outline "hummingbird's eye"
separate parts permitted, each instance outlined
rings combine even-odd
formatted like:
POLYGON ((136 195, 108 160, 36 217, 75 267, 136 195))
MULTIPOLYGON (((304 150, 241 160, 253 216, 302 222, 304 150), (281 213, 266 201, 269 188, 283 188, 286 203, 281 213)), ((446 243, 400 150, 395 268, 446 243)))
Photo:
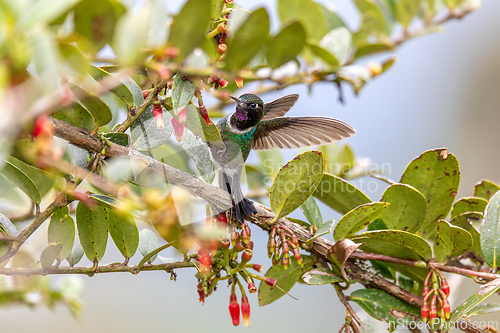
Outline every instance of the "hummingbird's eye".
POLYGON ((248 106, 252 109, 254 109, 258 106, 257 105, 256 103, 252 103, 248 106))

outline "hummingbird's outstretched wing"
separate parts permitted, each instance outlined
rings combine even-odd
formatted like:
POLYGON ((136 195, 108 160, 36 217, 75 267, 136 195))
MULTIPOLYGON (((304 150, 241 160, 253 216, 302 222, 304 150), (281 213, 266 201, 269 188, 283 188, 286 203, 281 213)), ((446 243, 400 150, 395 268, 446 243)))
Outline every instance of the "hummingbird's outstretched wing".
POLYGON ((297 94, 292 94, 277 99, 271 102, 264 104, 264 115, 262 120, 267 120, 279 117, 281 117, 286 114, 295 103, 300 95, 297 94))
POLYGON ((354 128, 343 121, 327 117, 317 116, 306 116, 302 117, 284 117, 276 118, 260 122, 257 126, 252 145, 252 149, 257 150, 269 150, 275 148, 297 148, 315 145, 322 145, 347 138, 353 136, 356 132, 354 128))

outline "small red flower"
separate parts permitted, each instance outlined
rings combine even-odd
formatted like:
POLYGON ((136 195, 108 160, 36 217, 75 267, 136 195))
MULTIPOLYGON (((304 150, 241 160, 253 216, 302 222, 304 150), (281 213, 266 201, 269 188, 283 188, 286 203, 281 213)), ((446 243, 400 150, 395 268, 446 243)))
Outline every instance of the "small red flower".
MULTIPOLYGON (((248 291, 252 294, 258 291, 257 290, 257 289, 254 283, 250 282, 248 284, 248 291)), ((243 302, 242 305, 243 307, 243 302)))
POLYGON ((163 128, 164 126, 163 114, 161 105, 158 104, 153 106, 153 114, 156 122, 157 128, 163 128))
POLYGON ((251 260, 253 255, 253 251, 250 249, 245 249, 242 254, 241 258, 242 262, 247 262, 251 260))
POLYGON ((181 124, 177 119, 173 118, 171 119, 174 130, 174 133, 177 141, 182 141, 184 130, 184 125, 181 124))
POLYGON ((250 304, 249 304, 247 296, 242 296, 241 301, 241 311, 243 319, 243 323, 245 327, 249 327, 251 326, 250 321, 250 304))
POLYGON ((261 272, 263 268, 263 265, 259 264, 254 264, 252 265, 252 269, 253 269, 258 272, 261 272))
POLYGON ((240 307, 237 301, 237 299, 236 294, 231 294, 230 297, 229 310, 232 320, 232 322, 234 326, 238 326, 240 322, 240 307))
POLYGON ((210 126, 212 123, 211 119, 209 118, 207 110, 205 106, 200 106, 199 108, 199 112, 202 117, 205 121, 206 122, 206 126, 210 126))
POLYGON ((205 302, 205 297, 203 288, 201 283, 202 282, 198 283, 197 287, 197 291, 199 295, 199 302, 205 303, 203 302, 205 302))
POLYGON ((212 259, 210 253, 206 249, 202 248, 201 247, 198 251, 198 255, 197 259, 200 266, 200 273, 205 276, 207 276, 210 274, 212 266, 212 259))
POLYGON ((276 285, 277 281, 276 279, 267 277, 265 280, 265 283, 271 287, 274 287, 276 285))
POLYGON ((32 134, 34 138, 45 137, 43 138, 51 137, 53 136, 54 130, 54 129, 47 115, 43 114, 42 113, 35 121, 35 123, 33 129, 32 134))

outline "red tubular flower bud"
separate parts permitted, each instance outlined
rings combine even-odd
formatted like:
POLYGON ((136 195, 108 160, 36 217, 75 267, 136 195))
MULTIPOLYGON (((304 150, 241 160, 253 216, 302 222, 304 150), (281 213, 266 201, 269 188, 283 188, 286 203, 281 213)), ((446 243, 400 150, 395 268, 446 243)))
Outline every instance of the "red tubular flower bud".
POLYGON ((431 276, 432 276, 432 272, 434 271, 430 270, 426 276, 424 283, 424 286, 428 286, 431 284, 429 284, 431 276))
POLYGON ((285 241, 286 242, 282 243, 282 250, 284 258, 288 259, 289 257, 289 247, 287 242, 285 241))
POLYGON ((242 296, 241 301, 241 311, 243 319, 243 323, 245 327, 249 327, 251 326, 250 321, 250 304, 249 304, 247 296, 242 296))
POLYGON ((233 229, 230 235, 231 239, 231 242, 234 247, 236 243, 239 239, 239 236, 237 232, 233 229))
POLYGON ((276 246, 274 252, 274 259, 277 260, 279 259, 279 256, 280 252, 279 247, 276 246))
POLYGON ((54 132, 54 129, 46 114, 41 114, 35 121, 35 123, 32 131, 32 135, 34 138, 43 137, 52 137, 54 132))
POLYGON ((257 292, 257 289, 254 283, 250 282, 248 284, 248 289, 249 293, 253 294, 257 292))
POLYGON ((242 254, 241 260, 244 262, 247 262, 251 260, 253 255, 253 251, 250 249, 245 249, 242 254))
POLYGON ((243 78, 239 77, 236 77, 235 80, 235 82, 238 88, 242 88, 243 86, 243 78))
POLYGON ((202 105, 203 106, 199 106, 199 112, 202 117, 205 121, 206 122, 206 126, 210 126, 212 123, 211 119, 209 117, 206 107, 202 105))
POLYGON ((201 283, 202 282, 198 283, 197 287, 197 291, 199 295, 199 302, 205 303, 203 302, 205 302, 205 297, 203 288, 201 283))
POLYGON ((252 266, 252 270, 253 269, 258 272, 260 273, 262 271, 263 267, 263 265, 259 264, 253 264, 252 266))
POLYGON ((248 243, 244 245, 246 247, 244 248, 253 249, 254 245, 253 241, 249 240, 251 241, 248 241, 248 243))
POLYGON ((176 119, 174 118, 173 117, 171 121, 174 129, 174 133, 177 141, 182 141, 184 129, 184 125, 183 125, 176 119))
POLYGON ((432 298, 430 305, 429 319, 431 320, 431 321, 437 317, 437 313, 436 300, 437 298, 435 294, 432 298))
POLYGON ((299 248, 299 245, 298 240, 295 234, 292 234, 291 239, 292 243, 298 248, 299 248))
POLYGON ((148 97, 152 90, 153 89, 148 89, 150 90, 143 90, 142 93, 144 99, 148 97))
POLYGON ((268 258, 270 258, 272 257, 276 247, 276 242, 274 238, 270 237, 268 243, 268 258))
POLYGON ((425 301, 424 301, 421 308, 421 315, 422 319, 426 324, 429 314, 429 303, 425 301))
POLYGON ((276 285, 277 281, 276 279, 267 277, 265 280, 265 283, 271 287, 274 287, 276 285))
POLYGON ((218 249, 219 241, 216 239, 212 239, 210 242, 210 253, 212 257, 216 255, 218 249))
POLYGON ((153 106, 153 114, 156 122, 157 128, 162 128, 164 127, 163 114, 161 105, 158 104, 153 106))
POLYGON ((295 260, 296 260, 298 265, 302 267, 303 265, 303 259, 301 257, 299 250, 296 248, 294 248, 293 251, 295 260))
POLYGON ((219 223, 223 225, 223 226, 227 226, 227 217, 225 213, 219 213, 217 218, 219 223))
POLYGON ((426 298, 427 294, 428 296, 429 290, 429 286, 425 285, 424 285, 422 293, 422 297, 425 298, 426 298))
POLYGON ((445 318, 442 306, 442 301, 440 297, 438 295, 437 300, 436 306, 437 310, 437 316, 443 320, 445 320, 445 318))
POLYGON ((243 230, 241 232, 241 238, 244 244, 247 244, 249 239, 248 236, 248 235, 245 228, 243 228, 243 230))
POLYGON ((232 320, 232 322, 234 326, 238 326, 240 322, 240 307, 237 301, 236 294, 231 294, 230 297, 229 310, 232 320))
POLYGON ((202 248, 201 247, 198 251, 198 255, 197 259, 199 263, 200 267, 200 273, 205 276, 207 276, 210 274, 212 266, 212 259, 210 254, 206 249, 202 248))
POLYGON ((450 294, 450 287, 446 280, 447 279, 442 278, 440 282, 441 289, 444 293, 446 295, 446 299, 450 294))
POLYGON ((244 244, 240 241, 237 241, 233 248, 236 252, 240 252, 244 250, 246 248, 242 245, 244 244))
POLYGON ((285 270, 287 270, 289 262, 288 257, 283 256, 283 257, 281 261, 282 264, 285 270))
POLYGON ((448 300, 449 299, 443 299, 443 310, 445 317, 447 320, 450 319, 450 310, 451 312, 450 304, 448 300))
POLYGON ((219 87, 224 88, 228 85, 228 81, 223 78, 221 78, 217 83, 219 87))
POLYGON ((177 116, 178 120, 181 124, 185 123, 187 119, 187 107, 185 107, 179 112, 177 116))
POLYGON ((276 234, 276 227, 273 227, 271 230, 270 235, 269 237, 271 238, 275 238, 276 234))

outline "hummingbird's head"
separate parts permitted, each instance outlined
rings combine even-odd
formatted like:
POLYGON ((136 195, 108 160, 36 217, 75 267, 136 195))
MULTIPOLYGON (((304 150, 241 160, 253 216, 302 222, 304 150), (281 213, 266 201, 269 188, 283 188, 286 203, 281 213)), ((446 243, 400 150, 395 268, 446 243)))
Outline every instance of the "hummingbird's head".
POLYGON ((254 94, 244 94, 239 97, 240 98, 230 97, 237 102, 236 111, 233 117, 233 121, 237 127, 241 130, 249 128, 257 125, 262 118, 264 114, 264 103, 261 98, 254 94))

